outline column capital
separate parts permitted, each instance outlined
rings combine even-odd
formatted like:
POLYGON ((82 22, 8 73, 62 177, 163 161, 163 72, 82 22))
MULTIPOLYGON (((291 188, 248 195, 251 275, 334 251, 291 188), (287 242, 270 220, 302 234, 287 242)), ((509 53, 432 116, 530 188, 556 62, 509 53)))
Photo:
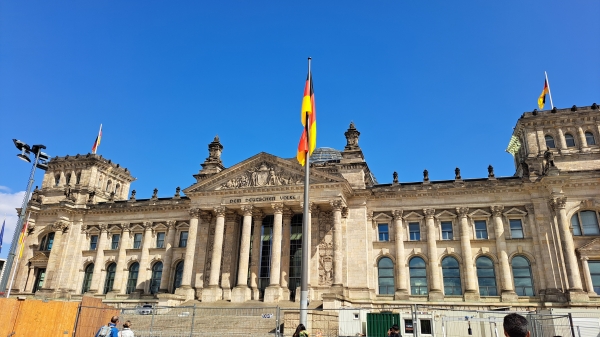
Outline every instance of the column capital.
POLYGON ((565 209, 567 198, 567 197, 562 196, 564 197, 557 197, 550 200, 550 204, 554 211, 558 211, 561 209, 565 209))
POLYGON ((294 213, 292 209, 285 207, 283 211, 283 218, 291 220, 291 219, 294 215, 294 213))
POLYGON ((192 218, 198 218, 200 215, 201 210, 198 208, 193 208, 189 210, 189 213, 192 218))
POLYGON ((334 211, 341 211, 343 206, 344 206, 342 200, 331 200, 330 203, 334 211))
POLYGON ((130 223, 126 222, 122 222, 121 225, 120 225, 123 232, 129 232, 131 230, 131 226, 130 223))
POLYGON ((241 208, 243 216, 252 216, 253 211, 254 207, 253 205, 243 205, 241 208))
POLYGON ((56 231, 56 232, 60 231, 61 232, 65 232, 68 230, 69 226, 68 222, 60 220, 58 221, 56 221, 52 226, 52 230, 56 231))
POLYGON ((459 217, 467 217, 468 215, 469 208, 467 207, 457 207, 456 210, 459 217))
POLYGON ((367 220, 369 221, 373 221, 374 217, 374 212, 372 211, 367 211, 367 220))
POLYGON ((284 210, 284 204, 282 203, 272 203, 271 206, 273 209, 275 214, 282 214, 284 210))
POLYGON ((348 218, 349 212, 349 211, 348 207, 343 207, 342 210, 341 214, 342 218, 348 218))
POLYGON ((534 213, 534 205, 532 204, 526 204, 525 206, 526 212, 527 210, 528 215, 533 215, 534 213))
POLYGON ((403 210, 399 209, 392 211, 392 215, 394 220, 402 220, 403 212, 403 210))
MULTIPOLYGON (((309 213, 312 213, 314 211, 316 212, 318 210, 318 206, 313 202, 309 202, 308 209, 309 213)), ((303 210, 304 208, 304 202, 301 202, 300 205, 303 210)))
POLYGON ((99 223, 98 226, 99 229, 101 233, 109 231, 108 230, 108 225, 103 223, 99 223))
POLYGON ((584 261, 588 261, 589 259, 589 257, 587 256, 580 256, 580 260, 584 261))
POLYGON ((167 222, 166 220, 166 225, 169 230, 174 229, 176 224, 176 221, 174 220, 168 220, 167 222))
POLYGON ((501 217, 502 215, 502 211, 504 210, 504 206, 498 205, 493 205, 495 206, 491 206, 490 209, 494 217, 501 217))
POLYGON ((252 218, 256 221, 262 221, 263 217, 264 219, 264 214, 261 209, 257 208, 254 208, 252 214, 252 218))
POLYGON ((430 208, 428 209, 423 209, 424 214, 427 219, 432 219, 434 217, 435 213, 435 209, 430 208))
POLYGON ((223 206, 217 206, 219 207, 214 207, 213 210, 216 216, 219 217, 224 217, 227 210, 227 208, 223 206))
POLYGON ((146 221, 142 223, 142 226, 145 230, 149 230, 153 228, 152 227, 153 222, 151 221, 146 221))

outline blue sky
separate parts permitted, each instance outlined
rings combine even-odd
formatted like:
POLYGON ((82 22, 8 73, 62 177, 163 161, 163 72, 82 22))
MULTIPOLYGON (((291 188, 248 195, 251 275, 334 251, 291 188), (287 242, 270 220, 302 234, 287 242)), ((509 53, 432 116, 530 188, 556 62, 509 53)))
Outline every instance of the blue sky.
POLYGON ((465 178, 486 177, 488 164, 495 166, 497 176, 511 176, 514 172, 512 156, 504 152, 516 121, 523 112, 533 110, 543 86, 544 71, 548 72, 555 106, 562 108, 600 103, 600 33, 598 1, 376 1, 309 1, 295 2, 267 1, 173 1, 1 1, 0 9, 0 207, 12 227, 29 172, 29 165, 17 159, 11 138, 45 144, 51 157, 89 153, 101 122, 104 135, 98 153, 128 168, 138 180, 132 184, 139 198, 149 198, 156 186, 160 197, 172 196, 177 186, 188 187, 207 156, 207 145, 217 133, 224 147, 222 159, 227 167, 262 151, 286 158, 294 157, 301 130, 299 114, 308 56, 313 57, 313 73, 318 115, 318 145, 342 149, 345 144, 344 132, 352 120, 361 133, 360 143, 367 161, 380 183, 391 183, 393 170, 398 172, 400 181, 421 181, 423 169, 428 168, 432 180, 452 179, 457 165, 465 178))

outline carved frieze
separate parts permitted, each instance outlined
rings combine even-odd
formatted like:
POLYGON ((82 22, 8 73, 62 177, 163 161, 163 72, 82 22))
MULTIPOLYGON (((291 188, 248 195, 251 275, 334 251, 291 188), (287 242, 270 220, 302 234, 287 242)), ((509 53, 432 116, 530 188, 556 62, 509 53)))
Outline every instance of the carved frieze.
POLYGON ((318 217, 319 235, 319 285, 332 285, 333 281, 333 212, 320 212, 318 217))
POLYGON ((255 167, 248 170, 241 175, 231 179, 221 185, 219 189, 231 189, 251 187, 278 186, 283 185, 299 185, 303 184, 303 176, 285 171, 278 167, 266 162, 263 162, 255 167))

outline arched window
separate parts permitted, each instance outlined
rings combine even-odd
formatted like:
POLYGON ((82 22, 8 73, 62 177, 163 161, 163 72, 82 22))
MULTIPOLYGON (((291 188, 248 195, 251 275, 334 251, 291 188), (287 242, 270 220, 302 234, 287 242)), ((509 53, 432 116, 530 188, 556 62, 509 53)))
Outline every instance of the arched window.
POLYGON ((553 137, 549 135, 547 135, 545 136, 546 146, 549 148, 555 148, 555 142, 553 137))
POLYGON ((80 184, 81 178, 81 172, 77 172, 76 175, 76 182, 74 183, 79 184, 80 184))
POLYGON ((489 258, 484 256, 480 256, 476 261, 477 274, 479 287, 480 296, 497 296, 497 289, 496 280, 493 261, 489 258))
POLYGON ((95 264, 91 263, 86 266, 84 273, 83 283, 82 288, 82 294, 84 294, 89 291, 91 284, 93 273, 94 265, 95 264))
POLYGON ((575 147, 575 141, 573 135, 572 135, 568 133, 564 135, 567 148, 568 147, 575 147))
POLYGON ((39 248, 39 250, 44 251, 50 251, 52 248, 55 234, 53 231, 42 238, 39 248))
POLYGON ((378 265, 378 276, 379 294, 382 295, 389 294, 393 295, 395 293, 394 280, 394 265, 391 259, 386 257, 384 257, 379 260, 378 265))
POLYGON ((152 268, 152 273, 150 287, 150 293, 152 294, 157 294, 160 288, 160 283, 162 275, 163 263, 159 261, 154 264, 152 268))
POLYGON ((579 236, 582 235, 600 235, 600 228, 598 220, 599 217, 597 211, 582 211, 578 212, 572 216, 571 221, 572 226, 573 230, 573 235, 579 236))
POLYGON ((444 291, 445 295, 462 295, 462 291, 460 275, 460 270, 458 261, 453 257, 448 256, 442 260, 442 268, 444 287, 444 291))
POLYGON ((114 191, 116 196, 119 196, 120 192, 120 185, 118 182, 115 187, 115 191, 114 191))
POLYGON ((107 183, 106 190, 107 192, 111 192, 111 187, 112 181, 110 180, 109 179, 107 183))
POLYGON ((593 133, 588 131, 586 133, 585 131, 585 136, 587 145, 596 145, 595 139, 593 133))
POLYGON ((130 294, 136 290, 137 282, 139 270, 139 263, 135 262, 129 267, 128 279, 127 281, 126 294, 130 294))
POLYGON ((111 263, 106 270, 106 274, 104 286, 104 292, 102 293, 106 294, 111 291, 113 287, 116 269, 116 265, 115 263, 111 263))
POLYGON ((172 292, 174 293, 176 289, 180 287, 182 282, 183 273, 184 265, 184 261, 180 261, 176 266, 175 268, 175 272, 172 292))
POLYGON ((66 184, 70 184, 71 178, 71 173, 67 173, 66 176, 66 184))
POLYGON ((55 186, 59 186, 60 182, 60 173, 59 173, 55 175, 55 186))
POLYGON ((591 275, 593 289, 596 294, 600 294, 600 261, 593 261, 589 260, 588 263, 589 268, 590 272, 590 277, 591 275))
POLYGON ((521 256, 517 256, 512 259, 512 266, 513 276, 515 288, 517 295, 522 296, 534 296, 534 292, 533 285, 532 275, 529 261, 525 257, 521 256))
POLYGON ((410 282, 411 290, 411 295, 426 295, 428 294, 426 266, 425 262, 421 257, 415 257, 410 260, 409 265, 410 282))

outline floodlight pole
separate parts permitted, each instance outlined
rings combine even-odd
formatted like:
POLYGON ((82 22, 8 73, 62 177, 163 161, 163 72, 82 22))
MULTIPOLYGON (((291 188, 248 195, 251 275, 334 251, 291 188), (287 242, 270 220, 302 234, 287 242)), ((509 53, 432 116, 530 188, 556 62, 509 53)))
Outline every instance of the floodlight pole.
MULTIPOLYGON (((37 150, 35 153, 36 156, 31 170, 27 188, 24 196, 18 221, 14 231, 10 249, 4 269, 8 271, 7 277, 3 277, 0 283, 0 293, 4 293, 6 290, 9 277, 16 253, 19 237, 22 230, 24 220, 31 191, 32 186, 34 182, 34 178, 36 167, 38 163, 40 154, 42 153, 42 149, 46 147, 42 145, 34 146, 37 150)), ((16 273, 16 269, 14 272, 16 273)))

